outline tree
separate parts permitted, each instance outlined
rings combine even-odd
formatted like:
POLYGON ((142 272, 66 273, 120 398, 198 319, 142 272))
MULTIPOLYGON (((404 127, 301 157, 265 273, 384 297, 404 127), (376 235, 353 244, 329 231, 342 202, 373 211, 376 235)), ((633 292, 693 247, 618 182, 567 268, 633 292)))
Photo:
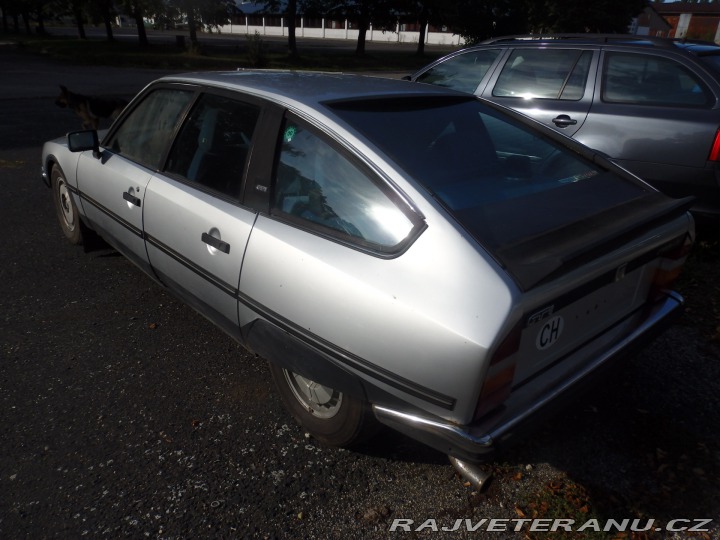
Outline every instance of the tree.
POLYGON ((574 0, 457 0, 456 9, 452 14, 449 26, 467 41, 471 43, 498 36, 515 34, 551 32, 580 33, 584 32, 625 33, 633 17, 637 16, 646 5, 646 0, 597 0, 581 3, 574 0))
POLYGON ((14 3, 19 14, 21 15, 24 22, 27 34, 32 34, 32 30, 29 22, 33 19, 36 21, 36 30, 38 34, 45 34, 46 32, 44 25, 45 12, 50 0, 16 0, 14 3))
POLYGON ((137 28, 139 43, 141 47, 147 47, 149 44, 145 27, 145 17, 147 13, 151 14, 157 12, 165 7, 162 0, 122 0, 122 10, 129 16, 133 18, 137 28))
POLYGON ((372 24, 374 28, 384 31, 390 29, 394 29, 398 19, 397 0, 343 0, 342 2, 334 4, 337 6, 334 12, 340 14, 350 21, 354 22, 358 30, 358 38, 355 53, 359 56, 364 55, 366 42, 367 32, 372 24))
MULTIPOLYGON (((298 0, 267 0, 265 3, 265 9, 272 12, 282 12, 287 22, 288 34, 288 53, 291 58, 298 58, 299 54, 297 45, 296 32, 298 4, 298 0)), ((306 5, 300 0, 302 8, 306 5)), ((312 2, 311 7, 312 10, 312 2)))
POLYGON ((401 21, 402 19, 411 20, 419 25, 419 35, 418 44, 415 55, 424 56, 425 42, 429 24, 437 25, 441 25, 452 19, 451 14, 457 10, 457 0, 405 0, 394 4, 399 8, 401 21))
POLYGON ((96 0, 88 3, 86 9, 89 17, 92 22, 96 24, 102 22, 105 27, 107 38, 110 42, 114 40, 112 25, 112 21, 116 13, 113 0, 96 0))
POLYGON ((186 16, 187 20, 191 43, 193 47, 198 47, 197 31, 204 26, 211 27, 215 27, 226 24, 229 20, 230 14, 235 5, 232 0, 170 0, 169 5, 171 9, 175 9, 177 12, 186 16))
POLYGON ((592 2, 579 3, 574 0, 526 0, 527 10, 527 19, 532 32, 569 32, 626 33, 631 20, 639 14, 647 4, 646 0, 596 0, 592 2))
POLYGON ((87 39, 87 37, 84 28, 85 0, 74 0, 70 3, 71 10, 73 14, 80 39, 87 39))
POLYGON ((474 0, 458 0, 450 17, 450 26, 454 32, 460 35, 469 43, 474 43, 493 37, 504 35, 525 33, 528 29, 525 19, 526 2, 535 0, 488 0, 481 2, 474 0))

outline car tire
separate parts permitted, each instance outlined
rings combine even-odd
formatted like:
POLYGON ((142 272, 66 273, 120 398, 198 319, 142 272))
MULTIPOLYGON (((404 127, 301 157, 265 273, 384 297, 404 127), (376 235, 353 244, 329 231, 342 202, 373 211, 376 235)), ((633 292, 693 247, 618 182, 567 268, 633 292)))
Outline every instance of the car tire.
POLYGON ((307 433, 322 443, 333 447, 351 447, 369 439, 377 432, 379 425, 367 402, 320 384, 270 362, 270 370, 284 406, 307 433))
POLYGON ((53 165, 51 172, 51 185, 57 217, 63 232, 66 237, 72 244, 79 245, 83 244, 83 226, 81 222, 80 215, 76 206, 69 188, 64 174, 58 165, 53 165))

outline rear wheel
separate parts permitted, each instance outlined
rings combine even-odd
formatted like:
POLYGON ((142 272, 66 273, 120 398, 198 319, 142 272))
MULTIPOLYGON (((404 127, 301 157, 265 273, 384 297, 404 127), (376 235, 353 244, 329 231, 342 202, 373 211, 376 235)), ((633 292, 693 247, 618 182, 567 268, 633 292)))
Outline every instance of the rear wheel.
POLYGON ((79 245, 83 243, 83 229, 80 219, 80 215, 72 197, 71 193, 64 174, 58 165, 53 165, 51 172, 51 184, 57 217, 64 234, 72 244, 79 245))
POLYGON ((368 403, 362 400, 338 391, 271 363, 270 370, 284 406, 309 434, 324 444, 339 447, 348 447, 366 440, 376 432, 378 424, 371 411, 368 403))

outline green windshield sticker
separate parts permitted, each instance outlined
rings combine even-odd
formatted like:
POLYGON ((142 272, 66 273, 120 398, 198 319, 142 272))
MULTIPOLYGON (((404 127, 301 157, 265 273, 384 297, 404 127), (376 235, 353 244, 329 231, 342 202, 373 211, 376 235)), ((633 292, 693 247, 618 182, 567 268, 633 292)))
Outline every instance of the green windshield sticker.
POLYGON ((288 127, 287 127, 284 133, 284 140, 286 143, 290 143, 293 139, 295 136, 297 131, 297 127, 295 126, 290 126, 288 127))

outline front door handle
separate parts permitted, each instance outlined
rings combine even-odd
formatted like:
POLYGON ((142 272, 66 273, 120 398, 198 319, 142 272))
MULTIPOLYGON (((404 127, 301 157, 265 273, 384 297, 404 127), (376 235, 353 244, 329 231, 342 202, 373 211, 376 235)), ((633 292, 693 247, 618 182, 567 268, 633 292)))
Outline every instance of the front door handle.
POLYGON ((205 243, 218 250, 224 253, 229 254, 231 245, 219 239, 214 237, 207 233, 203 232, 201 236, 201 240, 205 243))
POLYGON ((569 116, 565 114, 561 114, 551 121, 558 127, 563 128, 567 127, 571 125, 576 125, 578 120, 573 119, 569 116))
POLYGON ((141 205, 141 199, 135 196, 128 192, 123 192, 123 199, 133 204, 138 207, 142 206, 141 205))

